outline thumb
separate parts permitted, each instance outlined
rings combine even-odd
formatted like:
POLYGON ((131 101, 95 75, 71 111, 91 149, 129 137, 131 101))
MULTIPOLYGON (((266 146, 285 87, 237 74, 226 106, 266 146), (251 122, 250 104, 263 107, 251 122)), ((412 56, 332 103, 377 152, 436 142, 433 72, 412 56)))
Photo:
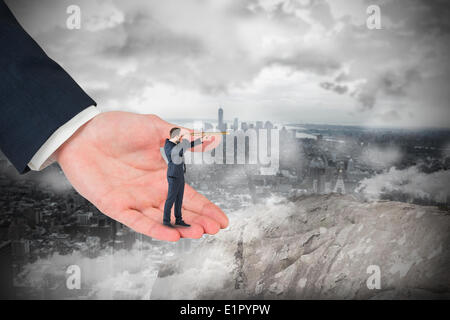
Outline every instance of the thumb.
POLYGON ((180 128, 181 130, 181 136, 183 136, 188 139, 193 135, 190 134, 194 132, 194 130, 168 122, 155 115, 152 114, 146 115, 148 117, 149 121, 151 121, 154 126, 155 127, 157 136, 163 146, 165 139, 170 137, 170 132, 172 128, 180 128))

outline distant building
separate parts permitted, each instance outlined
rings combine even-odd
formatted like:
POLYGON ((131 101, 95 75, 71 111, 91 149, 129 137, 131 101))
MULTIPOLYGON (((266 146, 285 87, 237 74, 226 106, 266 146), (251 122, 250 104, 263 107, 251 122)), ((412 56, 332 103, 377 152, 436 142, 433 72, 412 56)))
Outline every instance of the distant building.
POLYGON ((335 187, 333 191, 335 193, 345 194, 346 193, 344 181, 342 175, 342 170, 340 170, 339 173, 338 179, 337 179, 335 187))
POLYGON ((220 106, 218 110, 218 121, 219 127, 223 122, 223 110, 220 106))
POLYGON ((206 121, 203 125, 203 130, 205 131, 209 131, 213 129, 213 125, 211 123, 207 122, 206 121))
POLYGON ((330 181, 326 181, 328 182, 325 182, 325 194, 328 194, 332 192, 332 183, 330 181))
POLYGON ((113 244, 113 247, 115 251, 120 250, 126 249, 126 245, 124 241, 120 240, 115 240, 113 244))
POLYGON ((354 171, 354 162, 352 158, 351 157, 348 161, 347 166, 347 171, 350 172, 354 171))
POLYGON ((90 221, 89 221, 92 216, 92 212, 81 212, 77 213, 77 224, 82 225, 89 225, 90 223, 90 221))
POLYGON ((309 165, 309 176, 312 182, 311 187, 313 193, 319 193, 321 194, 325 192, 325 178, 326 168, 327 166, 323 158, 319 156, 315 157, 317 158, 312 159, 309 165))
POLYGON ((264 124, 264 128, 269 130, 274 128, 273 124, 269 121, 266 121, 265 126, 264 124))
POLYGON ((249 126, 248 126, 247 122, 241 122, 241 130, 245 131, 248 130, 249 126))
POLYGON ((285 126, 283 126, 280 132, 280 140, 287 140, 290 142, 288 143, 293 143, 295 139, 296 131, 293 129, 291 129, 287 130, 285 126))
POLYGON ((30 252, 30 241, 26 239, 22 239, 18 240, 13 240, 12 243, 12 255, 18 257, 23 257, 27 256, 30 252))
POLYGON ((318 186, 318 181, 317 179, 313 179, 312 188, 312 192, 316 194, 317 193, 319 193, 318 186))
POLYGON ((257 121, 256 124, 256 129, 258 130, 263 128, 263 122, 261 121, 257 121))
POLYGON ((131 249, 133 245, 136 240, 136 234, 138 234, 127 227, 124 227, 116 233, 116 237, 114 246, 114 250, 123 249, 131 249))
POLYGON ((18 240, 24 237, 27 232, 28 227, 25 223, 23 218, 19 217, 15 217, 12 221, 8 228, 8 239, 11 240, 18 240))
POLYGON ((97 221, 98 221, 98 226, 101 227, 105 227, 107 225, 107 221, 105 217, 101 216, 102 217, 99 217, 97 221))
POLYGON ((23 213, 23 215, 27 221, 28 224, 33 227, 38 224, 42 223, 43 217, 43 213, 41 210, 37 210, 32 208, 26 208, 26 209, 23 213))
POLYGON ((224 112, 222 108, 220 107, 219 106, 218 115, 218 127, 219 131, 226 131, 227 127, 227 126, 224 122, 224 112))
POLYGON ((235 131, 239 129, 238 122, 238 118, 234 118, 233 129, 234 131, 235 129, 235 131))
POLYGON ((334 162, 338 161, 337 160, 337 156, 336 152, 332 152, 331 155, 331 160, 334 162))

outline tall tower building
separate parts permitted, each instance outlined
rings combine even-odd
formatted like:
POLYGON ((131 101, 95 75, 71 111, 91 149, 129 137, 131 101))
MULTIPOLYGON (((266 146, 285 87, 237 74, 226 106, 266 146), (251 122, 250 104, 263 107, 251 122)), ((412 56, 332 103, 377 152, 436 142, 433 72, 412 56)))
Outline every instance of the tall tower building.
POLYGON ((224 126, 223 119, 223 110, 220 106, 218 112, 218 127, 220 131, 222 131, 224 126))
POLYGON ((325 171, 326 171, 325 164, 322 158, 320 157, 315 157, 317 158, 312 159, 309 166, 309 177, 311 178, 312 186, 311 186, 313 193, 324 193, 325 171))
MULTIPOLYGON (((224 123, 223 118, 223 110, 220 106, 218 112, 218 130, 221 131, 226 131, 227 129, 227 125, 224 123)), ((225 136, 222 142, 223 152, 223 163, 225 163, 226 155, 226 141, 225 136)))

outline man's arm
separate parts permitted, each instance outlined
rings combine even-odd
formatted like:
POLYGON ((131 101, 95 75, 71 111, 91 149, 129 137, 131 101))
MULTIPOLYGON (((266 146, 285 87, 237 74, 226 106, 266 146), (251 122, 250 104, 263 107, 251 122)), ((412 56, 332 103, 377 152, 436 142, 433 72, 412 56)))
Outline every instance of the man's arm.
POLYGON ((202 138, 199 138, 191 142, 191 148, 195 147, 195 146, 203 143, 202 138))
POLYGON ((87 108, 96 104, 58 64, 48 57, 35 41, 31 38, 19 24, 3 1, 0 0, 0 106, 1 110, 0 125, 0 148, 19 172, 24 173, 29 171, 28 164, 37 153, 39 159, 33 159, 40 166, 44 160, 81 125, 96 114, 95 112, 80 117, 84 121, 75 121, 68 130, 56 131, 87 108), (43 150, 40 150, 50 138, 51 142, 43 150))
POLYGON ((173 148, 169 145, 171 144, 165 144, 164 146, 164 150, 167 160, 168 163, 172 161, 172 157, 171 153, 173 148))
POLYGON ((179 156, 182 157, 185 150, 193 148, 195 146, 203 143, 202 138, 199 138, 191 142, 187 141, 189 140, 184 139, 180 142, 176 150, 177 151, 179 156))

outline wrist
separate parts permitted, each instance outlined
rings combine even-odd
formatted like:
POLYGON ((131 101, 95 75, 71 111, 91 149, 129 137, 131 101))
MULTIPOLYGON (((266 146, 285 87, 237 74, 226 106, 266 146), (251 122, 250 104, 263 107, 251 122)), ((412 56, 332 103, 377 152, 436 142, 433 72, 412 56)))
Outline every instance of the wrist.
POLYGON ((55 161, 56 161, 55 156, 57 156, 56 150, 60 148, 62 144, 66 141, 84 124, 100 113, 100 111, 94 106, 90 106, 76 115, 67 122, 58 128, 52 134, 40 147, 27 164, 31 170, 38 171, 42 170, 55 161))
POLYGON ((70 158, 64 155, 70 153, 71 147, 75 144, 79 137, 82 133, 98 115, 97 115, 92 118, 79 127, 66 141, 59 146, 57 150, 53 153, 51 157, 57 162, 60 164, 65 161, 63 160, 70 158))

